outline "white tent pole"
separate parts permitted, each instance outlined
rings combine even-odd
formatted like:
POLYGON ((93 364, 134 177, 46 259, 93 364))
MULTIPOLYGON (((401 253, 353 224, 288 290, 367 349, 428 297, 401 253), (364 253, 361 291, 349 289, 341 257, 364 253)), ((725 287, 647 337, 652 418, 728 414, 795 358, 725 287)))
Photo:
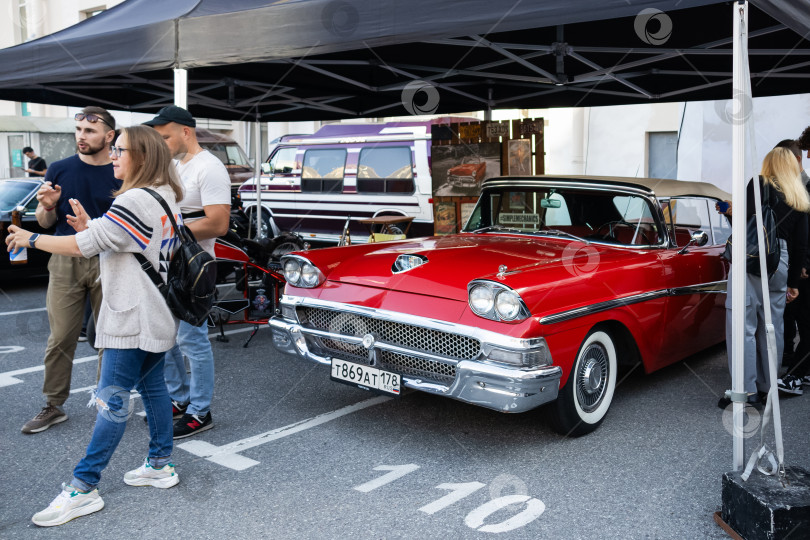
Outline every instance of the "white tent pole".
POLYGON ((255 150, 254 167, 254 177, 256 189, 256 239, 263 237, 262 228, 261 181, 261 128, 259 116, 257 112, 256 121, 254 127, 254 146, 255 150))
MULTIPOLYGON (((732 205, 734 217, 732 225, 732 236, 735 240, 732 245, 731 277, 733 282, 732 299, 732 393, 741 399, 745 394, 744 383, 744 339, 746 283, 747 279, 745 262, 746 230, 745 142, 746 116, 742 114, 743 121, 736 120, 732 122, 732 205)), ((747 1, 732 4, 734 29, 733 42, 733 67, 732 106, 744 107, 746 96, 743 95, 746 60, 743 56, 743 40, 747 40, 747 30, 748 10, 747 1)), ((743 467, 744 456, 743 417, 744 397, 742 401, 733 400, 733 470, 739 470, 743 467)))
POLYGON ((186 69, 179 68, 174 70, 174 104, 185 109, 188 109, 187 105, 188 85, 188 74, 186 69))

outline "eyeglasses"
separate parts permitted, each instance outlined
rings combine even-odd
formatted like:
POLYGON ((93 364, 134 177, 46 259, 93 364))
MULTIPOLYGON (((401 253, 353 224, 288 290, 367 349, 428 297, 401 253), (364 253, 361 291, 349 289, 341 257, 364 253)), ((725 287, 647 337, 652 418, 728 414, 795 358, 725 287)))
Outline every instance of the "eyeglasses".
POLYGON ((86 119, 90 123, 94 124, 100 121, 107 125, 109 127, 114 130, 115 128, 100 116, 94 114, 76 113, 74 117, 74 121, 81 121, 86 119))
POLYGON ((119 158, 120 158, 123 152, 130 150, 119 146, 110 146, 110 151, 109 153, 110 157, 116 156, 114 157, 119 158))

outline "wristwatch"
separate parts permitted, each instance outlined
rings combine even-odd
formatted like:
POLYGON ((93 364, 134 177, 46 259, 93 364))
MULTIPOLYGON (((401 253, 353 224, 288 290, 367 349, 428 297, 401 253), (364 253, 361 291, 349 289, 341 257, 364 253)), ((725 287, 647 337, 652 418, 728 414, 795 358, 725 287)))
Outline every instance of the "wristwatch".
POLYGON ((34 233, 29 239, 29 244, 31 248, 36 248, 35 244, 38 239, 40 235, 39 233, 34 233))

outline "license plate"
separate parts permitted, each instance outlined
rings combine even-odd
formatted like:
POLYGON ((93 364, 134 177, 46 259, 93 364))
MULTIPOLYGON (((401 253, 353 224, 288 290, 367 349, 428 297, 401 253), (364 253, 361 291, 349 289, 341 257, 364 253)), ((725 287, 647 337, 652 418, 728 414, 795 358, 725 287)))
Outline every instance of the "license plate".
POLYGON ((370 390, 389 395, 400 396, 401 376, 398 374, 333 358, 331 369, 331 379, 348 384, 353 385, 366 390, 370 390))

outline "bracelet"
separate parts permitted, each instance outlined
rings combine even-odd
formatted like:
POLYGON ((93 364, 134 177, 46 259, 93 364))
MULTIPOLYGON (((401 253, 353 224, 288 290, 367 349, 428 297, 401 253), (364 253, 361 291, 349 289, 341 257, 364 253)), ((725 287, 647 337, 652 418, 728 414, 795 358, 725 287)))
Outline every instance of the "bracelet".
POLYGON ((48 208, 47 207, 43 207, 46 212, 49 212, 55 209, 57 207, 55 206, 48 208))

